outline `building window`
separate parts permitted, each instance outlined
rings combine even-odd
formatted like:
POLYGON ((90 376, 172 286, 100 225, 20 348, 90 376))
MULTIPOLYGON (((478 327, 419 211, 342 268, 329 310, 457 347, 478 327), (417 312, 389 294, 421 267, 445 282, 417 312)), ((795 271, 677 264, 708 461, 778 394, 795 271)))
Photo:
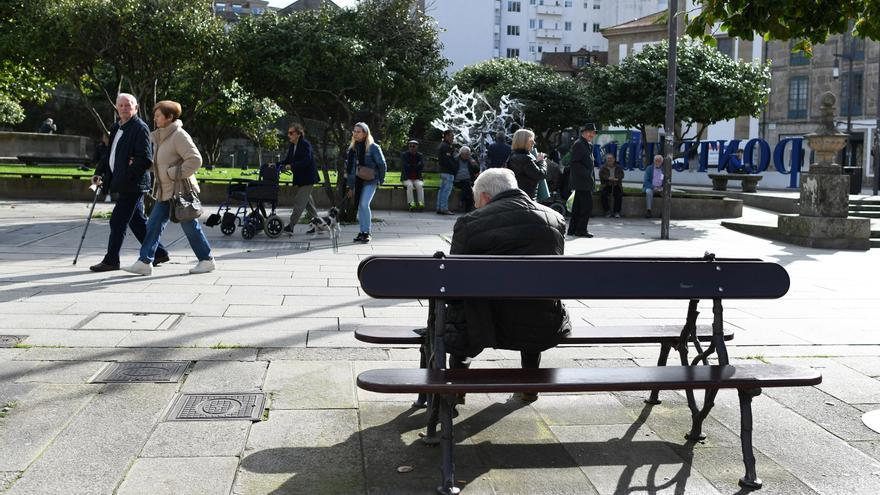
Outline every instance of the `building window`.
POLYGON ((529 47, 529 52, 534 53, 536 52, 536 46, 534 44, 530 44, 529 47))
POLYGON ((264 13, 265 9, 263 8, 257 7, 253 7, 251 10, 252 15, 260 15, 264 13))
POLYGON ((544 27, 543 24, 543 19, 538 19, 538 28, 541 29, 544 27))
POLYGON ((795 41, 791 40, 789 43, 789 47, 790 55, 789 65, 795 66, 808 65, 810 64, 810 58, 808 58, 802 50, 795 50, 795 41))
POLYGON ((796 76, 789 79, 788 119, 802 119, 807 117, 807 108, 809 89, 809 80, 808 76, 796 76))
POLYGON ((536 20, 534 19, 530 19, 529 24, 529 28, 531 29, 535 29, 536 27, 536 20))
POLYGON ((508 13, 509 12, 520 12, 521 10, 521 2, 519 1, 508 1, 507 6, 508 13))
POLYGON ((506 50, 507 58, 518 58, 519 56, 519 49, 517 48, 509 48, 506 50))
POLYGON ((593 10, 599 10, 601 9, 601 5, 599 2, 599 0, 595 0, 594 4, 593 5, 593 10))
POLYGON ((507 28, 507 35, 512 36, 519 36, 520 32, 519 25, 508 25, 507 28))
POLYGON ((600 24, 598 23, 593 23, 593 32, 597 33, 600 32, 600 24))
POLYGON ((571 51, 571 46, 569 45, 564 45, 563 50, 563 51, 567 53, 571 51))
POLYGON ((565 21, 564 24, 564 30, 567 31, 571 31, 572 27, 572 22, 568 21, 565 21))
POLYGON ((534 5, 536 4, 536 0, 530 0, 530 5, 534 5))
POLYGON ((215 3, 214 8, 216 12, 222 12, 226 10, 226 3, 215 3))
POLYGON ((543 51, 543 47, 540 45, 538 45, 537 48, 538 53, 542 53, 543 51))
POLYGON ((564 6, 569 8, 573 6, 573 1, 571 0, 565 0, 564 5, 564 6))
POLYGON ((717 49, 718 51, 732 59, 734 58, 734 39, 730 38, 717 38, 717 49))
POLYGON ((588 9, 589 7, 589 3, 588 1, 584 1, 583 3, 583 7, 584 9, 588 9))
POLYGON ((847 105, 849 104, 851 112, 848 114, 853 116, 862 115, 863 74, 857 72, 852 74, 853 78, 852 83, 852 99, 848 104, 849 88, 849 74, 845 73, 841 74, 840 82, 841 86, 841 97, 839 103, 841 109, 840 116, 847 116, 847 105))
POLYGON ((845 47, 845 53, 850 53, 851 51, 854 60, 865 60, 865 42, 864 38, 852 38, 854 39, 848 40, 849 46, 845 47))
POLYGON ((589 23, 585 22, 583 24, 583 32, 588 32, 588 24, 589 23))
POLYGON ((576 59, 576 67, 580 69, 588 65, 589 61, 587 57, 582 56, 578 56, 576 59))

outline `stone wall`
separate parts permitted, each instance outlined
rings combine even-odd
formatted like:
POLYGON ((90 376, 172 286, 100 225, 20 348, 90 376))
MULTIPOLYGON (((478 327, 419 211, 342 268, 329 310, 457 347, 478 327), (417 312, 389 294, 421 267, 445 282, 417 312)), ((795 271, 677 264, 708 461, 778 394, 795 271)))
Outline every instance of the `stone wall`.
POLYGON ((10 132, 0 132, 0 158, 12 158, 25 154, 49 156, 73 156, 89 158, 93 152, 94 144, 90 138, 82 136, 68 135, 10 132))

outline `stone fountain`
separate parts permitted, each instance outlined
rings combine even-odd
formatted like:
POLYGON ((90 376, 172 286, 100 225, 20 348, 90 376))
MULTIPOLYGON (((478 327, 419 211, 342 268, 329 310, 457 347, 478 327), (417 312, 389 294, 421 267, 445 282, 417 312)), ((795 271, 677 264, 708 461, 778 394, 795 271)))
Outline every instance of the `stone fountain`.
POLYGON ((777 227, 729 222, 722 222, 723 226, 746 233, 803 246, 816 248, 866 250, 870 249, 870 220, 866 218, 848 218, 849 188, 850 176, 842 174, 842 167, 833 161, 838 152, 846 146, 847 135, 837 131, 834 122, 836 97, 830 92, 826 92, 820 97, 821 125, 817 132, 805 136, 810 148, 815 151, 817 163, 811 164, 808 172, 801 175, 800 198, 797 215, 778 215, 777 227))

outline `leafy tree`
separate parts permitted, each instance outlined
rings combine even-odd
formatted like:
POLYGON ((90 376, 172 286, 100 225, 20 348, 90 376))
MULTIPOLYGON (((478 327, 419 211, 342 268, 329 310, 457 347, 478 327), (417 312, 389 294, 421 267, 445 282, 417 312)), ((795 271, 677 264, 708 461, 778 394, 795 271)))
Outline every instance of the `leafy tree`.
POLYGON ((880 40, 880 3, 876 0, 695 0, 701 11, 689 24, 686 32, 692 36, 709 38, 708 32, 718 23, 731 36, 752 40, 755 33, 770 39, 785 40, 794 39, 801 40, 796 47, 811 52, 811 45, 825 42, 829 35, 842 33, 848 30, 850 21, 854 21, 854 32, 856 36, 880 40))
POLYGON ((525 125, 535 131, 539 147, 549 147, 551 135, 555 132, 578 126, 589 120, 593 114, 587 97, 588 89, 583 81, 558 73, 549 67, 513 59, 493 59, 465 67, 453 76, 452 82, 464 91, 475 90, 485 95, 490 104, 496 105, 502 96, 506 94, 522 103, 525 117, 525 125))
POLYGON ((443 86, 446 60, 442 58, 437 33, 429 18, 410 9, 412 3, 407 0, 372 0, 359 3, 355 9, 332 9, 298 12, 286 17, 268 15, 243 21, 233 32, 237 55, 236 69, 244 88, 260 98, 271 98, 287 113, 301 120, 314 119, 327 124, 315 138, 318 158, 322 165, 325 187, 332 197, 328 164, 335 163, 338 174, 337 191, 342 192, 344 171, 343 159, 352 124, 358 120, 366 121, 377 138, 384 138, 389 132, 387 119, 391 116, 394 124, 399 121, 397 112, 420 112, 428 95, 443 86))
POLYGON ((4 94, 0 94, 0 127, 7 125, 15 125, 21 123, 25 117, 24 111, 20 104, 14 101, 4 94))
MULTIPOLYGON (((716 122, 746 115, 758 115, 769 97, 770 72, 769 63, 763 65, 741 61, 735 61, 721 53, 715 48, 694 40, 684 39, 679 43, 677 56, 676 121, 683 123, 683 127, 675 129, 675 139, 678 143, 695 128, 694 138, 701 138, 706 128, 716 122)), ((588 100, 598 119, 602 122, 638 129, 642 134, 644 144, 647 127, 658 127, 664 125, 668 43, 664 41, 624 59, 618 66, 591 66, 586 69, 585 76, 589 82, 588 100)))
POLYGON ((0 58, 16 62, 25 61, 37 68, 49 79, 64 81, 76 90, 82 101, 91 111, 100 127, 106 129, 109 121, 97 110, 96 101, 102 101, 113 104, 117 92, 124 91, 134 94, 141 103, 141 114, 149 120, 148 109, 154 101, 168 97, 175 75, 188 66, 201 65, 207 60, 216 60, 216 52, 227 45, 222 42, 225 35, 223 22, 213 16, 211 2, 206 0, 17 0, 4 6, 3 15, 16 20, 8 26, 0 44, 0 58))

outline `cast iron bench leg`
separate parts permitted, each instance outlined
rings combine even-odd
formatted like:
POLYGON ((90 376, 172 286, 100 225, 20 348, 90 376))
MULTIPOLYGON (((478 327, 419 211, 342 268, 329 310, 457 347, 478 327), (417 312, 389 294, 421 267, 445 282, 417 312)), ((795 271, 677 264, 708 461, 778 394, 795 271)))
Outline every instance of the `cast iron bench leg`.
POLYGON ((453 401, 455 401, 455 396, 441 396, 437 394, 434 399, 440 403, 440 417, 442 428, 441 444, 442 462, 441 470, 442 478, 442 484, 437 487, 437 492, 442 495, 452 495, 460 493, 460 489, 455 487, 453 453, 454 440, 453 429, 453 401))
POLYGON ((756 460, 753 452, 752 437, 753 422, 751 404, 753 398, 761 394, 761 388, 754 389, 738 389, 741 419, 741 443, 743 456, 743 460, 745 467, 745 474, 739 481, 739 485, 745 488, 758 489, 762 487, 762 481, 757 477, 756 470, 756 460))
MULTIPOLYGON (((428 348, 427 343, 423 342, 420 346, 419 350, 420 352, 420 369, 428 369, 428 348)), ((425 408, 427 405, 427 394, 423 393, 419 393, 416 401, 411 404, 411 407, 416 408, 425 408)))
MULTIPOLYGON (((660 354, 658 360, 657 366, 666 366, 671 346, 669 342, 664 341, 661 345, 661 349, 660 354)), ((644 401, 649 404, 656 405, 661 404, 662 400, 659 400, 659 390, 653 390, 650 394, 649 398, 644 401)))

